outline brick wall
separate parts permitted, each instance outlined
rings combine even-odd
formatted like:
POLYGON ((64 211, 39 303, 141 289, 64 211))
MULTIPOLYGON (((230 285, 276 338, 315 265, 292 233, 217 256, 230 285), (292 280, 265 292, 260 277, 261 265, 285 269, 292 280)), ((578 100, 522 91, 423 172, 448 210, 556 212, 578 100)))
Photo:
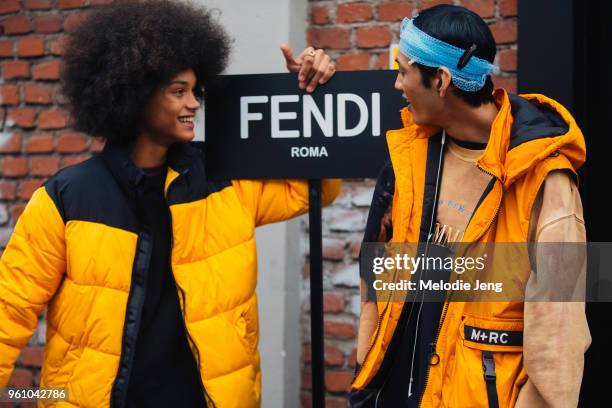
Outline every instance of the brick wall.
MULTIPOLYGON (((90 153, 101 149, 101 143, 69 128, 69 117, 57 92, 62 50, 62 37, 80 22, 89 8, 107 4, 109 0, 0 0, 0 222, 0 254, 7 243, 16 221, 34 190, 48 177, 64 166, 76 163, 89 157, 90 153)), ((11 381, 13 385, 26 386, 37 384, 42 358, 42 346, 45 338, 44 327, 41 323, 39 329, 21 355, 11 381)))
MULTIPOLYGON (((315 47, 324 48, 334 57, 339 70, 387 69, 389 58, 388 50, 389 44, 398 42, 400 20, 418 10, 445 3, 462 5, 476 12, 488 22, 498 45, 498 54, 496 62, 502 70, 500 76, 494 78, 495 85, 516 93, 517 45, 517 0, 484 0, 438 1, 433 0, 393 1, 309 0, 310 23, 307 34, 308 42, 315 47)), ((358 266, 356 261, 374 184, 373 180, 345 180, 340 197, 333 205, 323 211, 324 239, 323 243, 324 269, 324 318, 327 407, 347 407, 346 394, 350 387, 355 365, 355 349, 360 303, 358 266)), ((311 407, 309 291, 308 269, 305 263, 302 288, 302 384, 301 395, 303 407, 311 407)), ((302 232, 305 262, 307 257, 307 223, 304 221, 302 232)))

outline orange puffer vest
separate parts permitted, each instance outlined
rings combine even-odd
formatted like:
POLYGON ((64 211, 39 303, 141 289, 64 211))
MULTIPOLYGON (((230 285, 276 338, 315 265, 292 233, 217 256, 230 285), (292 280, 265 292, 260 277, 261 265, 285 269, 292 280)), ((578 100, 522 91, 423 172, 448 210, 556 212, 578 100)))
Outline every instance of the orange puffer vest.
MULTIPOLYGON (((574 173, 585 161, 585 144, 583 135, 569 112, 558 103, 542 95, 509 96, 504 90, 496 90, 495 96, 499 112, 492 125, 489 142, 484 153, 477 162, 479 168, 492 176, 492 181, 466 229, 464 242, 527 242, 532 207, 539 189, 549 172, 562 169, 574 173)), ((527 380, 521 344, 505 345, 474 341, 471 337, 466 338, 466 327, 499 332, 523 332, 523 302, 445 302, 433 351, 440 361, 429 365, 425 385, 420 390, 420 407, 488 407, 487 386, 484 378, 483 355, 492 356, 496 377, 495 384, 500 407, 513 407, 521 387, 527 380)), ((420 241, 422 218, 426 205, 426 175, 428 167, 428 150, 439 134, 439 129, 415 125, 407 108, 401 111, 404 128, 386 133, 395 180, 391 214, 393 229, 391 242, 413 243, 420 241)), ((399 332, 403 331, 411 304, 402 302, 378 302, 378 316, 361 315, 362 320, 379 319, 372 333, 359 333, 371 339, 362 365, 353 382, 354 392, 367 391, 377 399, 392 361, 396 358, 392 345, 399 332)))

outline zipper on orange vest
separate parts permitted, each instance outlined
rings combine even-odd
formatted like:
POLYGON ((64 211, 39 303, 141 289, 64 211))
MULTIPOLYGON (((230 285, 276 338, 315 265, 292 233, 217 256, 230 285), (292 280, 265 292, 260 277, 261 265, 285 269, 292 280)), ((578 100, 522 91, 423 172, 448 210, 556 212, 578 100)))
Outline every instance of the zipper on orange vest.
MULTIPOLYGON (((430 355, 428 359, 425 381, 423 389, 419 401, 419 407, 421 406, 425 391, 428 383, 430 371, 431 361, 431 357, 434 355, 438 356, 438 359, 436 365, 440 362, 440 358, 436 351, 438 338, 444 321, 448 310, 449 301, 445 301, 445 302, 440 320, 434 341, 431 345, 430 351, 430 355)), ((449 300, 452 293, 452 291, 448 297, 449 300)))
MULTIPOLYGON (((504 194, 503 183, 502 186, 502 193, 498 205, 494 214, 486 228, 483 231, 479 236, 474 239, 475 242, 488 232, 488 231, 493 224, 497 217, 502 205, 503 201, 504 194)), ((481 166, 477 164, 477 168, 486 174, 490 175, 496 179, 501 183, 501 181, 497 176, 481 167, 481 166)), ((467 231, 467 226, 466 229, 467 231)))
MULTIPOLYGON (((449 301, 452 294, 452 290, 448 296, 443 308, 443 310, 440 321, 432 348, 432 352, 436 355, 437 343, 442 326, 446 316, 449 305, 449 301)), ((491 227, 496 219, 502 205, 504 192, 504 191, 502 186, 502 194, 500 198, 500 201, 492 218, 487 226, 479 236, 474 240, 476 241, 482 237, 491 227)), ((421 395, 418 406, 421 407, 423 398, 427 387, 430 373, 431 359, 429 359, 427 367, 426 374, 425 383, 421 395)), ((493 177, 499 181, 499 180, 495 175, 481 167, 480 165, 477 165, 477 168, 483 172, 493 177)), ((438 364, 440 359, 438 355, 438 364)), ((432 355, 430 351, 430 358, 432 355)))

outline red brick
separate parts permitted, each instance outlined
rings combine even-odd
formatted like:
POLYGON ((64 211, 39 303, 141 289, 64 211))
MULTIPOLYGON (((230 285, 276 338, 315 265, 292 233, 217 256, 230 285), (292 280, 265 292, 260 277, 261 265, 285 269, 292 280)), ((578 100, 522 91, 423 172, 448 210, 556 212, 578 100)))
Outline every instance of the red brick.
POLYGON ((301 388, 307 390, 311 390, 312 388, 312 374, 311 367, 306 367, 302 370, 301 383, 301 388))
POLYGON ((453 4, 453 0, 420 0, 419 9, 422 10, 433 7, 437 5, 444 4, 453 4))
POLYGON ((355 367, 356 365, 356 349, 355 347, 349 356, 348 355, 347 361, 347 365, 351 367, 355 367))
POLYGON ((324 6, 312 6, 311 11, 311 20, 312 24, 327 24, 329 21, 329 15, 328 8, 324 6))
POLYGON ((15 204, 11 205, 10 209, 11 217, 14 221, 17 221, 19 217, 20 217, 24 210, 26 205, 21 203, 17 204, 15 204))
POLYGON ((26 146, 25 150, 29 153, 41 153, 50 152, 54 150, 54 142, 52 134, 42 133, 38 133, 29 137, 26 142, 26 146))
POLYGON ((375 60, 374 64, 373 69, 390 69, 389 64, 389 52, 383 52, 379 54, 378 54, 375 60))
POLYGON ((55 33, 61 31, 62 25, 62 19, 60 15, 42 15, 35 18, 34 23, 35 31, 41 33, 55 33))
POLYGON ((9 177, 15 177, 24 176, 28 173, 28 168, 27 159, 24 157, 19 157, 7 156, 2 158, 1 167, 2 170, 1 175, 9 177))
POLYGON ((60 74, 61 64, 60 60, 49 60, 36 65, 32 69, 32 75, 35 80, 57 80, 60 78, 60 74))
POLYGON ((500 11, 503 16, 516 16, 518 13, 518 0, 501 0, 500 7, 500 11))
POLYGON ((352 338, 356 336, 355 326, 353 322, 348 321, 344 321, 324 320, 324 332, 326 336, 329 336, 341 338, 352 338))
POLYGON ((11 35, 20 34, 24 34, 32 31, 31 23, 27 15, 23 14, 19 14, 12 16, 6 17, 3 22, 4 34, 11 35))
POLYGON ((67 9, 85 7, 86 5, 86 1, 84 0, 59 0, 58 5, 60 9, 67 9))
POLYGON ((50 176, 57 172, 59 168, 59 157, 55 156, 33 156, 31 159, 31 174, 37 176, 50 176))
POLYGON ((505 49, 498 52, 498 62, 499 66, 502 71, 515 72, 517 69, 517 49, 505 49))
POLYGON ((57 151, 64 153, 72 153, 81 152, 85 150, 87 146, 88 139, 84 134, 75 132, 67 132, 60 135, 57 145, 57 151))
POLYGON ((20 100, 19 90, 19 86, 15 85, 0 85, 0 105, 18 105, 20 100))
POLYGON ((370 4, 366 3, 350 3, 346 4, 342 4, 337 7, 336 16, 336 23, 347 23, 362 22, 370 20, 372 17, 372 8, 370 4))
POLYGON ((326 366, 342 366, 344 363, 344 356, 342 352, 337 348, 331 345, 326 344, 324 348, 324 362, 326 366))
POLYGON ((349 406, 346 398, 337 396, 326 396, 325 399, 325 408, 346 408, 349 406))
MULTIPOLYGON (((302 392, 300 397, 301 401, 301 408, 312 408, 313 406, 312 401, 312 397, 311 393, 307 392, 302 392)), ((302 373, 303 377, 304 373, 302 373)))
POLYGON ((92 6, 96 6, 107 5, 111 4, 114 0, 90 0, 90 5, 92 6))
POLYGON ((304 364, 309 364, 311 361, 312 353, 311 344, 309 343, 305 343, 307 344, 302 344, 302 355, 301 359, 304 364))
POLYGON ((21 7, 20 2, 19 0, 3 0, 1 1, 0 2, 0 14, 6 14, 15 12, 19 11, 21 7))
POLYGON ((52 40, 48 42, 49 50, 50 54, 53 55, 60 56, 64 54, 66 37, 60 37, 60 38, 52 40))
POLYGON ((344 54, 339 57, 336 62, 336 66, 337 70, 343 71, 358 70, 366 70, 369 68, 370 54, 368 53, 351 53, 347 54, 344 54))
POLYGON ((354 376, 354 373, 350 371, 327 371, 325 374, 325 383, 327 391, 334 392, 346 392, 350 391, 351 387, 351 383, 354 376))
POLYGON ((13 79, 26 79, 30 77, 30 66, 29 62, 25 61, 18 61, 5 61, 1 63, 2 69, 2 78, 6 80, 13 79))
MULTIPOLYGON (((19 408, 38 408, 38 404, 35 402, 22 402, 19 404, 19 408)), ((34 384, 32 384, 36 387, 40 386, 39 385, 38 380, 39 382, 39 375, 35 374, 34 375, 34 384)))
POLYGON ((90 158, 92 156, 87 154, 82 154, 84 155, 73 155, 64 157, 62 161, 61 168, 77 164, 90 158))
POLYGON ((13 54, 13 45, 14 45, 13 41, 9 40, 0 40, 0 57, 11 57, 13 54))
POLYGON ((72 13, 66 16, 63 23, 63 27, 64 31, 68 32, 72 32, 87 18, 88 14, 87 12, 75 12, 77 13, 72 13))
POLYGON ((18 51, 18 55, 22 57, 38 57, 44 55, 44 42, 42 38, 30 37, 26 37, 18 39, 18 45, 17 47, 18 51))
POLYGON ((349 245, 349 253, 352 259, 358 259, 361 248, 362 241, 360 237, 356 239, 352 240, 349 245))
POLYGON ((324 259, 337 261, 343 259, 344 255, 344 248, 345 244, 343 240, 339 239, 331 239, 325 238, 323 242, 322 254, 324 259))
POLYGON ((508 92, 515 93, 517 92, 517 80, 515 76, 507 77, 503 77, 496 76, 492 77, 495 88, 503 88, 507 90, 508 92))
POLYGON ((517 25, 516 21, 503 20, 494 23, 489 26, 491 30, 495 40, 497 44, 501 44, 510 43, 516 42, 517 38, 517 25))
POLYGON ((51 0, 26 0, 26 8, 30 10, 47 10, 51 8, 51 0))
POLYGON ((104 140, 100 138, 92 137, 92 139, 89 150, 91 152, 99 152, 103 150, 105 144, 104 140))
POLYGON ((323 296, 324 306, 324 313, 338 313, 343 311, 345 306, 345 299, 343 294, 339 292, 324 292, 323 296))
POLYGON ((337 28, 332 28, 328 29, 308 29, 308 43, 317 48, 332 49, 348 49, 350 46, 350 34, 349 30, 337 28))
POLYGON ((495 0, 462 0, 461 3, 463 7, 470 9, 483 18, 489 18, 494 16, 495 12, 495 0))
MULTIPOLYGON (((36 189, 42 185, 42 179, 33 179, 31 180, 25 180, 20 182, 19 189, 19 197, 24 200, 29 200, 36 189)), ((33 356, 28 356, 28 358, 36 358, 33 356)))
POLYGON ((17 184, 15 181, 1 180, 0 181, 0 199, 7 200, 14 200, 16 196, 16 190, 17 184))
POLYGON ((378 21, 401 21, 405 17, 409 17, 412 15, 412 11, 413 7, 411 2, 387 2, 378 4, 377 8, 378 14, 378 21))
MULTIPOLYGON (((22 137, 21 133, 14 133, 6 138, 0 133, 0 153, 17 153, 21 152, 22 141, 22 137)), ((8 133, 4 133, 5 136, 8 133)))
POLYGON ((53 109, 55 110, 44 111, 39 114, 38 120, 40 129, 60 129, 66 127, 68 118, 68 115, 66 111, 59 109, 53 109))
POLYGON ((35 126, 36 118, 36 113, 33 109, 29 108, 16 108, 8 110, 8 122, 9 126, 16 126, 24 128, 30 128, 35 126))
POLYGON ((44 105, 51 104, 53 99, 53 92, 52 88, 43 85, 33 84, 26 84, 24 87, 24 99, 26 103, 33 104, 40 104, 44 105))
POLYGON ((357 46, 361 48, 372 48, 387 47, 391 41, 392 37, 391 31, 386 27, 364 27, 357 29, 357 46))
POLYGON ((16 368, 13 372, 9 380, 8 385, 14 387, 30 387, 33 383, 33 373, 29 370, 20 368, 16 368))

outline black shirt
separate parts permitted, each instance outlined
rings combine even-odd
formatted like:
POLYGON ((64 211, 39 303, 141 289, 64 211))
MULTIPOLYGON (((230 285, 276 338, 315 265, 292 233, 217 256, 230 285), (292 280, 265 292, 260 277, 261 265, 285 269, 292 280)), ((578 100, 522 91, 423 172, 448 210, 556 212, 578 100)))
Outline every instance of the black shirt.
POLYGON ((171 241, 171 219, 163 191, 166 172, 166 166, 157 168, 145 169, 144 186, 141 209, 143 222, 147 224, 153 240, 153 250, 146 278, 146 292, 133 364, 130 376, 128 392, 128 407, 200 407, 206 406, 198 367, 189 346, 179 300, 179 296, 170 265, 171 241))

